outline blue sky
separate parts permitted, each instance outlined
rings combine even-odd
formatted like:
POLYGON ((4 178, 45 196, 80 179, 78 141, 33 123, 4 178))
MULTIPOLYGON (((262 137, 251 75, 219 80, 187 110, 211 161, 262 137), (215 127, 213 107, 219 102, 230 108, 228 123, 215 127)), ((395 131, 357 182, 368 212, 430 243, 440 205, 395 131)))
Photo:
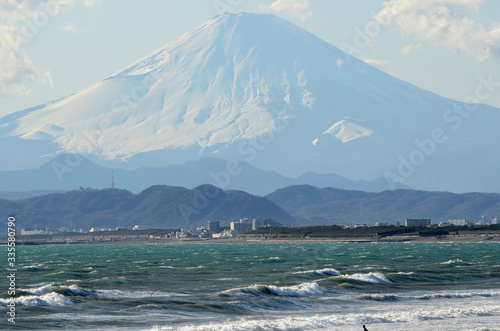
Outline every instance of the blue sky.
POLYGON ((0 3, 0 117, 18 111, 70 95, 116 72, 186 32, 224 11, 241 12, 272 13, 288 20, 336 46, 349 51, 355 56, 394 76, 446 97, 461 101, 474 94, 481 78, 491 81, 495 91, 483 102, 500 108, 500 1, 489 0, 394 0, 388 1, 374 0, 109 0, 5 0, 0 3))

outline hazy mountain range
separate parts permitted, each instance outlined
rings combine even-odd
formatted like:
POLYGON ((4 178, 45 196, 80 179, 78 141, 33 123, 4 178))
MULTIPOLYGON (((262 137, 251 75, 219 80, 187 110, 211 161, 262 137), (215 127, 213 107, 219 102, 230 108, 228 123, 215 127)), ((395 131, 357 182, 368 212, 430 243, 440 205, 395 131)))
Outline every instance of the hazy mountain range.
POLYGON ((241 190, 261 196, 271 193, 278 189, 293 185, 307 184, 319 187, 334 187, 342 189, 378 192, 391 188, 383 177, 373 181, 355 181, 333 174, 325 175, 309 172, 297 178, 289 178, 272 171, 266 171, 255 168, 243 161, 236 163, 214 158, 204 158, 194 161, 190 161, 184 164, 153 168, 147 167, 130 170, 105 168, 77 155, 65 154, 57 157, 39 168, 13 171, 0 171, 0 187, 5 193, 0 192, 0 198, 9 199, 17 199, 30 196, 27 191, 31 191, 32 196, 43 195, 47 190, 58 191, 68 191, 77 189, 81 187, 102 189, 111 187, 111 183, 113 179, 117 188, 129 190, 134 193, 138 193, 151 186, 157 185, 182 186, 191 189, 204 184, 210 184, 226 190, 241 190))
MULTIPOLYGON (((309 172, 334 174, 358 180, 376 180, 383 177, 417 189, 500 192, 500 145, 498 137, 499 109, 484 105, 472 105, 444 98, 393 77, 347 54, 306 31, 272 15, 246 14, 224 14, 183 35, 124 69, 66 98, 14 113, 0 119, 0 154, 9 161, 1 163, 0 170, 16 170, 39 167, 60 153, 75 153, 86 156, 101 166, 128 169, 177 165, 205 157, 243 161, 256 168, 277 173, 283 177, 317 176, 309 172)), ((184 176, 182 184, 191 187, 190 176, 184 176)), ((18 188, 0 188, 0 190, 18 190, 26 183, 21 180, 18 188)), ((267 186, 265 175, 259 185, 267 186)), ((116 171, 117 182, 121 172, 116 171)), ((31 189, 49 189, 43 186, 31 189)))
POLYGON ((479 220, 483 216, 488 219, 500 216, 500 194, 471 193, 465 194, 456 194, 444 192, 430 192, 411 190, 397 190, 372 193, 325 188, 321 189, 306 185, 294 186, 278 190, 264 197, 255 196, 242 191, 229 190, 225 191, 211 185, 202 185, 191 190, 182 187, 162 186, 153 186, 137 194, 122 189, 107 189, 103 190, 87 189, 45 195, 17 201, 0 200, 0 210, 4 218, 15 214, 17 227, 49 227, 55 229, 61 227, 87 230, 93 227, 131 227, 138 225, 143 228, 162 228, 166 229, 189 228, 206 225, 206 221, 217 221, 226 226, 232 221, 237 221, 241 218, 270 218, 288 225, 314 225, 363 223, 372 225, 376 222, 403 223, 405 218, 431 218, 434 223, 451 219, 466 219, 479 220))
POLYGON ((486 220, 500 217, 500 194, 492 193, 472 193, 458 194, 447 192, 437 192, 410 190, 393 190, 375 193, 342 190, 331 188, 318 188, 306 185, 283 188, 265 197, 288 212, 301 224, 305 223, 322 224, 351 224, 356 223, 372 225, 376 222, 403 223, 406 218, 427 218, 432 219, 433 223, 445 222, 451 219, 479 220, 484 216, 486 220))
POLYGON ((128 191, 115 189, 97 190, 76 190, 64 193, 57 193, 15 201, 0 200, 0 207, 4 215, 16 215, 17 223, 19 227, 35 226, 42 229, 44 225, 54 229, 61 227, 72 229, 82 229, 87 231, 92 227, 103 227, 107 228, 124 227, 131 228, 137 224, 142 228, 161 228, 165 229, 194 228, 203 225, 208 221, 219 221, 225 225, 244 217, 250 218, 267 217, 288 224, 295 224, 295 220, 287 213, 267 199, 249 194, 241 191, 224 191, 209 185, 204 185, 191 190, 180 187, 154 186, 134 195, 128 191))

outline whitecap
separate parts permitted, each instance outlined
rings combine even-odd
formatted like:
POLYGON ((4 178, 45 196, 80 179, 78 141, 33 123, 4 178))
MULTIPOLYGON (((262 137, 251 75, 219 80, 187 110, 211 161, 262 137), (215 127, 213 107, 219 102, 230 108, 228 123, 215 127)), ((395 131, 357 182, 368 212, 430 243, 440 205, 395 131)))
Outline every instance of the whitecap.
POLYGON ((186 294, 174 293, 168 292, 146 291, 135 291, 113 290, 96 290, 94 294, 98 297, 107 298, 137 298, 160 297, 184 296, 189 296, 186 294))
POLYGON ((69 286, 62 286, 60 287, 64 294, 68 296, 94 297, 109 298, 137 298, 160 297, 183 296, 187 296, 187 294, 173 293, 169 292, 149 291, 118 290, 111 289, 97 290, 92 290, 81 288, 76 285, 71 285, 69 286))
POLYGON ((391 275, 395 275, 410 276, 414 274, 414 272, 405 272, 401 271, 399 272, 389 272, 386 274, 391 275))
POLYGON ((386 284, 391 283, 391 281, 387 279, 385 275, 379 272, 371 272, 367 274, 356 273, 356 274, 349 275, 345 275, 339 276, 345 279, 347 279, 365 282, 371 283, 375 283, 386 284))
POLYGON ((327 291, 316 283, 305 283, 297 285, 281 287, 273 285, 266 286, 274 293, 280 296, 302 297, 311 296, 320 296, 325 294, 327 291))
POLYGON ((341 274, 340 272, 334 269, 328 268, 323 268, 325 269, 311 270, 294 272, 293 274, 306 274, 324 276, 340 276, 341 274))
MULTIPOLYGON (((491 316, 492 324, 498 318, 498 307, 452 308, 439 309, 433 308, 427 309, 409 309, 405 311, 391 311, 381 312, 340 314, 288 315, 284 314, 267 317, 258 316, 250 318, 242 317, 220 321, 206 321, 201 324, 192 324, 177 326, 163 326, 160 330, 193 331, 235 331, 258 330, 358 330, 360 325, 367 324, 369 329, 402 330, 429 330, 445 329, 454 324, 458 318, 480 317, 491 316)), ((157 326, 148 330, 159 330, 157 326)), ((488 329, 480 329, 485 331, 488 329)))
POLYGON ((203 269, 208 267, 200 265, 196 267, 189 267, 185 268, 188 270, 199 269, 203 269))
POLYGON ((215 280, 220 281, 229 281, 234 280, 238 280, 241 278, 219 278, 215 280))
POLYGON ((462 260, 460 259, 456 259, 454 260, 449 260, 445 262, 440 263, 440 264, 445 265, 449 264, 453 264, 466 263, 462 260))
POLYGON ((248 294, 260 296, 261 295, 272 295, 288 297, 298 297, 321 296, 326 294, 326 290, 318 285, 317 283, 303 283, 298 285, 288 286, 265 285, 257 284, 246 287, 236 288, 220 292, 221 295, 228 295, 230 296, 235 295, 248 294))
MULTIPOLYGON (((36 295, 22 296, 15 298, 14 300, 18 305, 29 306, 52 306, 54 307, 71 305, 73 303, 68 299, 62 295, 58 293, 50 292, 40 296, 36 295)), ((11 302, 10 299, 0 299, 1 303, 6 303, 11 302)))
POLYGON ((440 299, 444 298, 451 299, 470 298, 475 297, 496 297, 500 296, 500 290, 462 290, 460 291, 440 291, 433 293, 428 294, 410 295, 407 297, 414 299, 426 300, 435 299, 440 299))
POLYGON ((30 294, 39 296, 42 295, 47 294, 52 292, 52 291, 51 287, 54 285, 45 285, 38 287, 34 288, 20 289, 20 291, 29 293, 30 294))
POLYGON ((38 263, 34 263, 36 264, 21 267, 21 269, 25 269, 29 271, 35 271, 40 270, 41 267, 43 267, 43 264, 38 263))

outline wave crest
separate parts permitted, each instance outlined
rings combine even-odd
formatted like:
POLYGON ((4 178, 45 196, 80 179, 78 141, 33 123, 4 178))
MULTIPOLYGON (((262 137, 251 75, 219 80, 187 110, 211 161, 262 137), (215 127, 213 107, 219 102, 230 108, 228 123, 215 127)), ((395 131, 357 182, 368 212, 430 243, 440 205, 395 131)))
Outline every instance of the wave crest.
POLYGON ((299 285, 289 286, 261 285, 258 284, 246 287, 231 289, 221 292, 219 294, 228 296, 247 295, 252 295, 261 296, 270 295, 288 297, 299 297, 320 296, 325 295, 327 291, 316 283, 304 283, 299 285))
POLYGON ((334 269, 328 268, 323 268, 325 269, 311 270, 295 272, 292 274, 306 274, 320 276, 340 276, 341 274, 340 272, 334 269))
MULTIPOLYGON (((76 285, 65 286, 53 284, 36 287, 20 289, 21 294, 25 294, 14 299, 17 304, 28 306, 60 306, 71 305, 73 302, 68 298, 73 297, 94 297, 110 299, 119 298, 139 298, 160 297, 183 296, 187 296, 187 294, 174 293, 150 291, 138 291, 116 290, 92 290, 81 288, 76 285)), ((10 302, 10 299, 0 299, 0 302, 5 303, 10 302)))
MULTIPOLYGON (((21 296, 14 299, 15 303, 19 305, 26 306, 50 306, 54 307, 72 305, 72 301, 68 299, 62 295, 54 292, 50 292, 39 296, 35 295, 21 296)), ((4 304, 11 302, 10 299, 0 299, 0 301, 4 304)))
POLYGON ((356 274, 349 275, 345 275, 339 276, 344 279, 345 279, 371 283, 388 284, 392 282, 382 273, 378 272, 371 272, 367 274, 356 273, 356 274))

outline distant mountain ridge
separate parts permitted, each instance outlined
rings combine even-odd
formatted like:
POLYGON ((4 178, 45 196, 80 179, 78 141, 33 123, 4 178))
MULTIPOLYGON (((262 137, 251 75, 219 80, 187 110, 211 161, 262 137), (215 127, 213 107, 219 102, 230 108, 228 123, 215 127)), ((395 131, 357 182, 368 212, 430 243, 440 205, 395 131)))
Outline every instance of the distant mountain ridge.
POLYGON ((447 192, 435 192, 411 190, 393 190, 376 193, 340 190, 333 188, 318 188, 307 185, 301 185, 280 189, 266 196, 271 201, 285 210, 297 219, 298 223, 333 224, 352 224, 356 223, 374 225, 375 222, 403 223, 406 218, 430 218, 435 223, 441 221, 445 222, 450 219, 459 219, 480 220, 484 215, 486 219, 492 219, 500 216, 500 194, 492 193, 470 193, 458 194, 447 192))
POLYGON ((43 228, 44 224, 53 229, 61 227, 72 229, 82 229, 87 231, 92 227, 103 227, 107 228, 124 227, 131 228, 137 224, 142 228, 193 228, 206 225, 207 221, 218 221, 223 225, 228 226, 230 221, 237 221, 241 218, 255 218, 262 217, 271 218, 284 224, 296 225, 295 220, 286 212, 265 198, 251 195, 241 191, 224 191, 210 185, 203 185, 191 190, 180 187, 154 186, 147 189, 138 194, 133 194, 125 190, 114 189, 98 190, 77 190, 64 193, 57 193, 15 201, 0 200, 0 211, 6 217, 12 215, 16 216, 18 227, 34 227, 43 228))
POLYGON ((320 225, 368 224, 373 226, 375 222, 404 223, 405 218, 430 218, 435 223, 452 219, 462 219, 479 220, 483 215, 487 220, 500 216, 500 194, 484 193, 457 194, 446 192, 433 192, 409 190, 396 190, 373 193, 325 188, 318 188, 307 185, 292 186, 278 190, 264 197, 255 196, 242 191, 229 190, 225 191, 211 185, 202 185, 191 190, 182 187, 164 186, 156 185, 134 195, 126 190, 114 189, 97 190, 91 189, 50 194, 17 201, 0 200, 0 211, 4 218, 15 214, 18 227, 35 226, 42 229, 44 223, 51 228, 88 229, 92 227, 131 227, 138 225, 143 228, 193 228, 204 225, 209 221, 219 221, 223 225, 228 225, 230 221, 237 221, 241 218, 270 218, 285 224, 297 226, 320 225))
MULTIPOLYGON (((191 189, 204 184, 211 184, 225 190, 240 190, 253 194, 263 196, 283 187, 305 184, 321 187, 335 187, 340 189, 357 190, 376 192, 389 189, 389 185, 384 178, 373 181, 354 181, 334 174, 324 175, 308 172, 297 178, 288 178, 272 171, 266 171, 258 169, 243 161, 232 162, 214 158, 205 158, 180 165, 171 165, 166 167, 150 168, 141 168, 133 170, 111 169, 96 165, 91 161, 78 155, 66 154, 59 156, 48 162, 40 168, 14 171, 0 171, 0 191, 10 191, 17 192, 42 190, 63 191, 75 190, 80 187, 107 188, 111 187, 111 178, 114 177, 117 187, 138 193, 154 185, 182 186, 191 189)), ((22 194, 14 194, 4 195, 4 198, 14 198, 22 194)))

